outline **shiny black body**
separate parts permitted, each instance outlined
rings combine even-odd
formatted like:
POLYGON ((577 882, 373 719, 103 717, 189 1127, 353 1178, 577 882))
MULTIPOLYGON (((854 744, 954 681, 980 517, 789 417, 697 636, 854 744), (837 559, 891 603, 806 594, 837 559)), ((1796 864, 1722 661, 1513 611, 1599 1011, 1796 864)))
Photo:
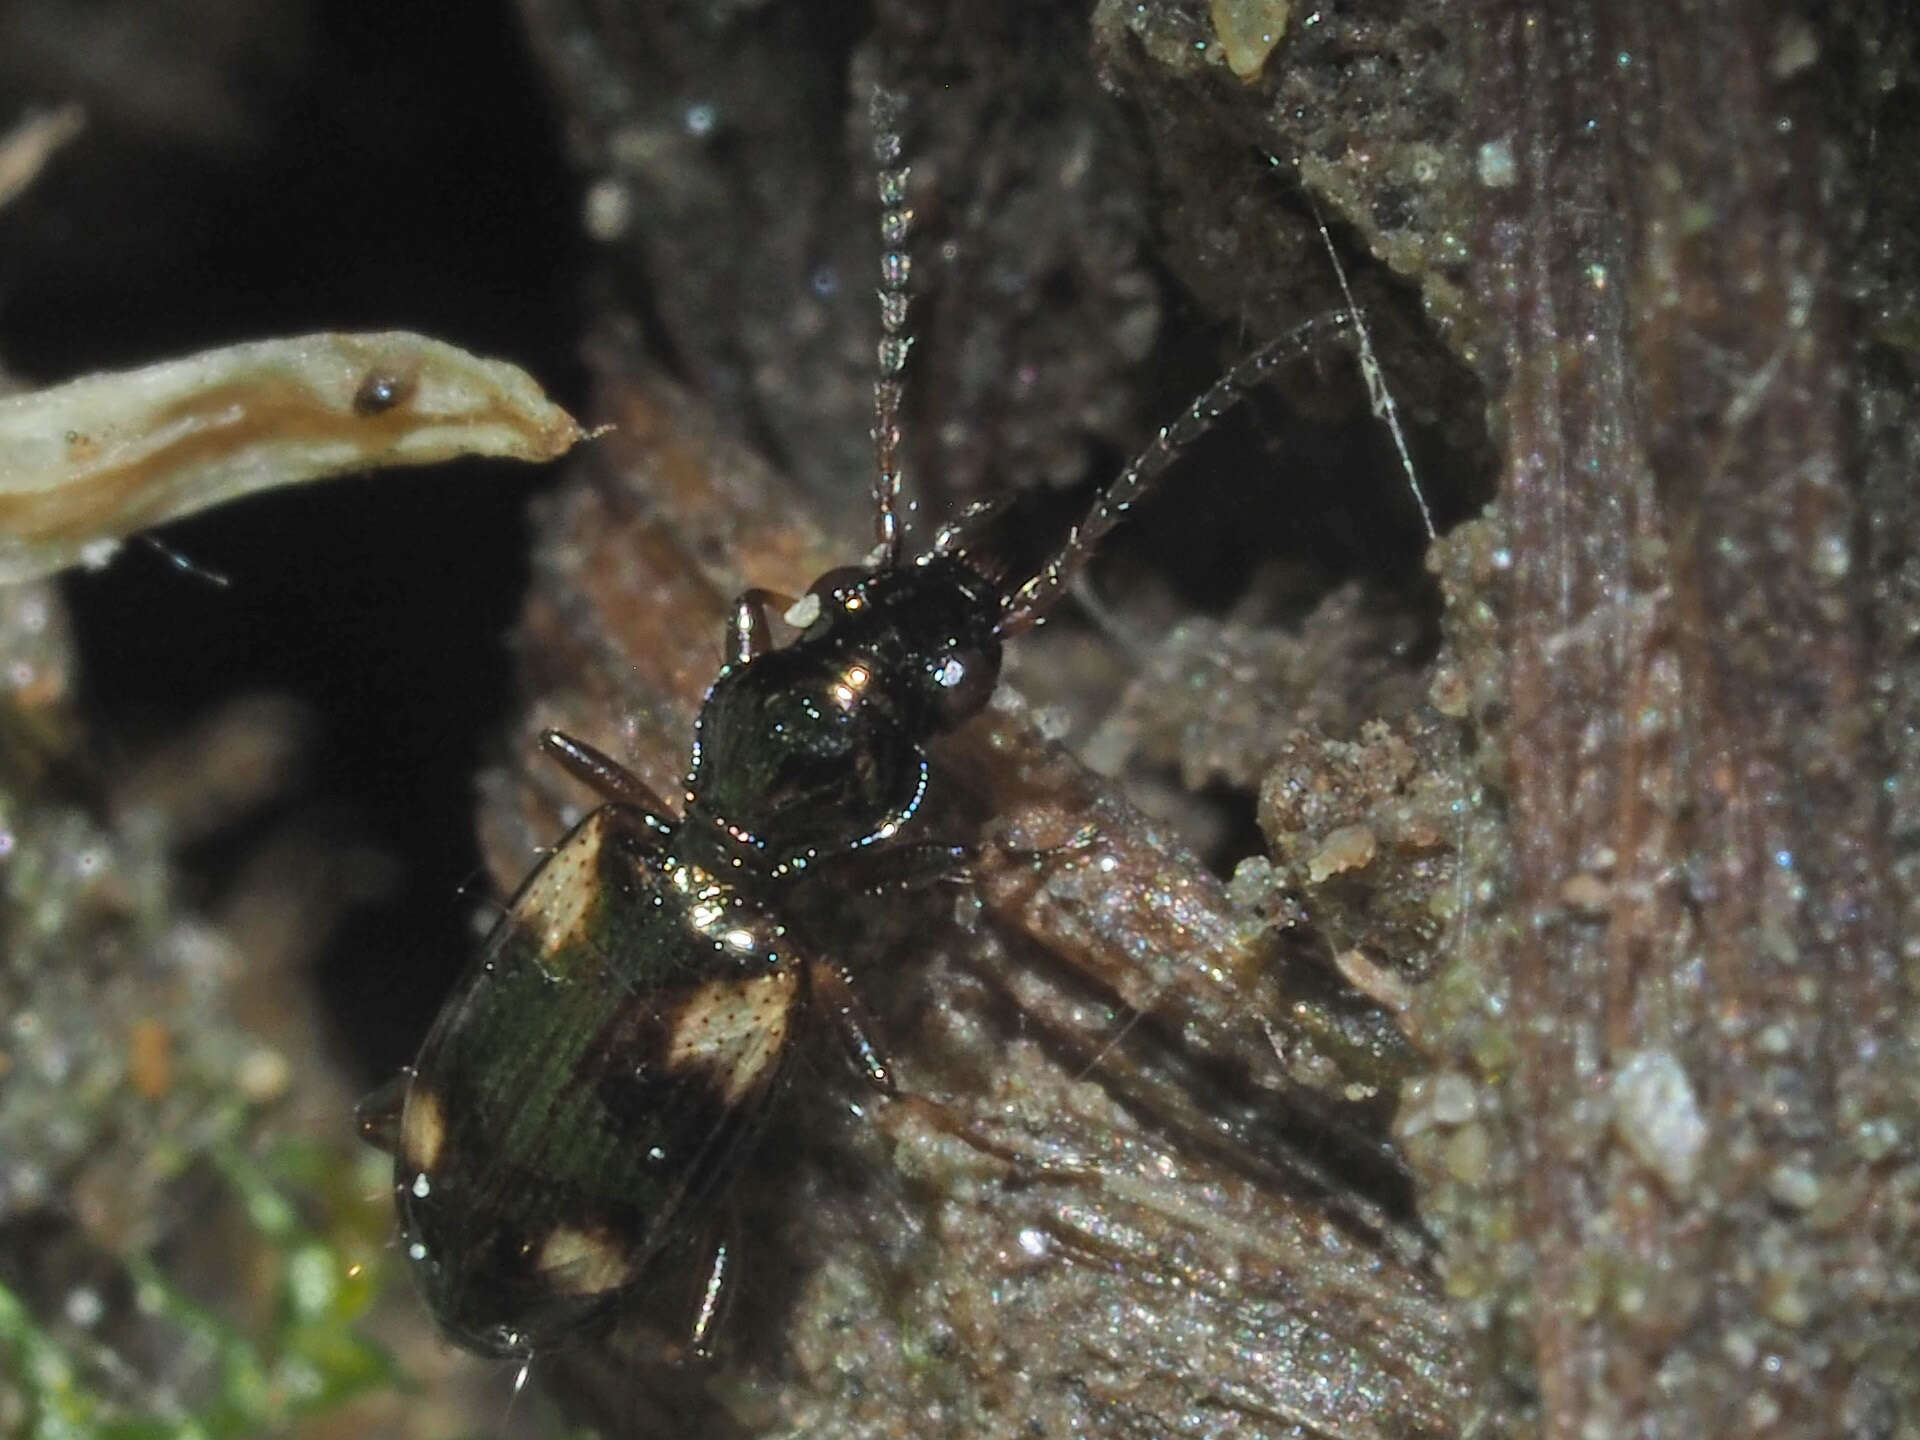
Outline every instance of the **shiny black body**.
MULTIPOLYGON (((671 821, 630 776, 576 742, 555 740, 561 757, 616 798, 581 822, 527 880, 438 1018, 411 1072, 362 1108, 367 1132, 394 1153, 403 1245, 438 1321, 451 1338, 482 1353, 527 1356, 599 1323, 659 1268, 652 1263, 740 1164, 777 1089, 791 1036, 822 989, 875 1085, 891 1083, 839 972, 810 952, 784 919, 784 894, 832 863, 888 845, 918 808, 927 782, 923 740, 977 711, 990 696, 999 666, 1002 593, 957 555, 938 550, 909 564, 827 577, 808 598, 818 614, 791 646, 765 649, 763 597, 742 597, 729 643, 735 656, 711 685, 698 719, 683 816, 671 821)), ((717 1264, 694 1326, 703 1343, 725 1273, 717 1264)))
POLYGON ((905 557, 896 518, 899 373, 905 362, 906 199, 888 101, 874 103, 884 235, 881 344, 875 427, 878 560, 821 577, 799 608, 752 590, 735 603, 722 666, 697 719, 690 770, 678 816, 620 766, 576 740, 549 734, 547 749, 607 798, 528 878, 438 1017, 413 1067, 362 1107, 363 1130, 392 1154, 404 1249, 438 1322, 453 1340, 483 1353, 529 1357, 598 1325, 663 1273, 662 1252, 703 1246, 711 1259, 690 1328, 696 1351, 711 1339, 726 1282, 729 1247, 706 1232, 718 1198, 747 1155, 777 1093, 793 1035, 812 1009, 825 1009, 872 1085, 889 1092, 893 1081, 844 974, 792 928, 794 886, 854 882, 875 857, 895 860, 896 878, 937 874, 964 861, 964 849, 898 840, 928 787, 924 741, 982 709, 995 687, 1004 640, 1038 623, 1175 454, 1277 365, 1350 321, 1342 314, 1317 321, 1255 353, 1196 400, 1128 466, 1035 573, 1015 580, 980 558, 989 513, 969 511, 918 557, 905 557), (777 604, 803 632, 791 645, 773 648, 767 611, 777 604))
POLYGON ((751 893, 765 893, 825 857, 887 841, 916 810, 927 781, 922 742, 979 710, 990 695, 998 673, 1001 594, 957 556, 935 553, 917 562, 869 573, 845 571, 814 591, 820 613, 795 643, 725 668, 711 687, 697 721, 685 821, 673 844, 689 859, 726 873, 751 893))

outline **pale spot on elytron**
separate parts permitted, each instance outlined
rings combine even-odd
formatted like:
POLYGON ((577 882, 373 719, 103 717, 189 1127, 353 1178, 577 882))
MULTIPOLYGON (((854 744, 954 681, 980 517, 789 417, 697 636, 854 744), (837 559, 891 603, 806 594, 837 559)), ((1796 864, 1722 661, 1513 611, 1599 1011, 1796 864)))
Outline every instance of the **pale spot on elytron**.
POLYGON ((747 980, 709 982, 693 990, 675 1015, 666 1063, 668 1071, 705 1070, 724 1103, 737 1103, 756 1089, 778 1063, 786 1042, 799 984, 797 971, 781 971, 747 980))
POLYGON ((415 1082, 407 1094, 403 1107, 400 1138, 400 1155, 405 1164, 418 1172, 426 1173, 434 1170, 442 1157, 447 1132, 444 1112, 438 1093, 415 1082))
POLYGON ((514 908, 514 915, 537 917, 537 926, 531 927, 540 960, 545 963, 585 939, 584 926, 588 913, 601 894, 597 877, 607 821, 604 812, 597 812, 549 858, 514 908))
POLYGON ((563 1292, 579 1295, 592 1295, 620 1288, 631 1280, 633 1268, 626 1246, 608 1231, 561 1225, 551 1231, 540 1244, 535 1265, 545 1279, 563 1292))

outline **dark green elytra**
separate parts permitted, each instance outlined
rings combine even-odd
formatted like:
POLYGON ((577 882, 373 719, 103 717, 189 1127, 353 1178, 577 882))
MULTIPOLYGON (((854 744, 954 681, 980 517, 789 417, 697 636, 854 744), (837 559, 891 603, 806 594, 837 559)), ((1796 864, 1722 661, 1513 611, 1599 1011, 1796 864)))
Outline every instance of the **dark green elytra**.
POLYGON ((488 1354, 518 1355, 588 1327, 638 1282, 684 1211, 725 1181, 763 1115, 806 995, 804 974, 778 923, 761 908, 666 856, 647 816, 608 804, 577 826, 529 879, 437 1019, 403 1088, 392 1144, 403 1241, 420 1287, 443 1330, 461 1344, 488 1354))
MULTIPOLYGON (((1078 577, 1101 539, 1135 504, 1178 452, 1280 363, 1351 322, 1344 313, 1311 322, 1254 353, 1197 399, 1126 467, 1036 572, 1016 581, 992 555, 983 511, 969 512, 916 558, 903 558, 893 451, 902 345, 884 351, 875 428, 878 559, 870 568, 831 572, 811 587, 818 613, 793 645, 771 649, 764 594, 750 591, 735 603, 724 665, 702 704, 682 817, 675 821, 638 780, 578 741, 548 735, 562 762, 608 797, 528 879, 436 1021, 412 1069, 361 1107, 362 1131, 393 1154, 403 1244, 432 1312, 449 1338, 485 1354, 531 1357, 601 1323, 657 1273, 656 1257, 692 1229, 743 1162, 782 1075, 791 1037, 823 994, 852 1054, 879 1088, 892 1087, 843 975, 787 929, 796 886, 853 891, 888 872, 859 868, 893 852, 893 882, 952 860, 955 847, 898 845, 926 790, 925 740, 983 709, 998 677, 1002 641, 1037 624, 1078 577)), ((719 1245, 691 1331, 697 1349, 710 1331, 727 1265, 719 1245)), ((881 200, 904 226, 903 175, 882 157, 881 200)), ((905 256, 884 267, 904 317, 905 256)))
MULTIPOLYGON (((928 772, 921 741, 982 707, 998 672, 1000 592, 955 556, 935 553, 909 565, 827 576, 814 591, 820 615, 793 645, 774 651, 754 642, 764 616, 734 623, 733 652, 702 705, 683 817, 616 801, 591 813, 530 876, 436 1020, 409 1075, 362 1106, 363 1129, 393 1153, 403 1243, 422 1292, 447 1336, 484 1354, 526 1356, 592 1328, 649 1278, 653 1262, 742 1164, 782 1073, 791 1037, 820 986, 835 991, 834 1013, 876 1085, 890 1084, 839 973, 806 951, 781 918, 795 886, 836 883, 830 865, 884 846, 918 808, 928 772)), ((640 782, 594 755, 596 783, 631 794, 640 782)), ((723 1271, 715 1268, 694 1334, 699 1342, 723 1271)))

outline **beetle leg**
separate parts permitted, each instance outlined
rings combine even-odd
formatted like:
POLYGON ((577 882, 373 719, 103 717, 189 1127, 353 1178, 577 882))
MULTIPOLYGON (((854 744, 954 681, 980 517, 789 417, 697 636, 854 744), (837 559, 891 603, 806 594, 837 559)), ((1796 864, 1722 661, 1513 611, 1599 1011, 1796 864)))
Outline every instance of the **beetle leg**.
POLYGON ((887 1095, 897 1094, 892 1068, 876 1041, 874 1021, 844 973, 830 962, 814 960, 809 963, 810 979, 815 994, 826 1005, 852 1064, 875 1089, 887 1095))
POLYGON ((403 1069, 358 1103, 355 1109, 355 1121, 363 1140, 390 1155, 398 1155, 400 1140, 400 1123, 408 1086, 413 1078, 411 1068, 403 1069))
POLYGON ((697 1359, 704 1361, 714 1358, 714 1340, 733 1294, 734 1242, 733 1231, 736 1223, 729 1207, 721 1232, 712 1242, 705 1276, 698 1291, 688 1339, 689 1352, 697 1359))
POLYGON ((850 851, 819 858, 808 871, 809 877, 841 890, 853 889, 871 895, 907 892, 946 882, 971 885, 974 881, 975 848, 965 845, 924 842, 887 848, 850 851))
POLYGON ((1089 823, 1079 827, 1066 839, 1055 844, 1040 846, 1022 846, 1009 843, 1003 839, 995 840, 993 848, 1011 862, 1036 864, 1054 858, 1084 854, 1096 849, 1103 835, 1097 825, 1089 823))
POLYGON ((743 592, 736 600, 729 617, 724 662, 728 664, 744 664, 772 647, 772 634, 767 615, 769 607, 783 613, 796 604, 793 598, 768 589, 752 588, 743 592))
POLYGON ((667 807, 640 778, 598 749, 561 731, 549 729, 540 736, 541 748, 570 774, 608 800, 641 812, 650 828, 663 834, 671 832, 673 825, 666 817, 667 807))
POLYGON ((926 794, 930 773, 929 763, 924 752, 915 751, 916 769, 912 794, 904 799, 872 832, 851 844, 846 853, 855 854, 878 842, 890 842, 895 834, 916 814, 926 794))

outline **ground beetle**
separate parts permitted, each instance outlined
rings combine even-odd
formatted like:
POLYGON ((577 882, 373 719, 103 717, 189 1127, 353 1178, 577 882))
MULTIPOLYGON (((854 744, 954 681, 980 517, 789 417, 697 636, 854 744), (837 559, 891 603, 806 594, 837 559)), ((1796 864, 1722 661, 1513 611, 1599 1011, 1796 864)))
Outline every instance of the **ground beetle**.
MULTIPOLYGON (((812 1005, 825 1004, 867 1080, 889 1094, 894 1082, 845 975, 790 927, 796 887, 950 875, 966 861, 962 847, 897 842, 929 782, 923 742, 983 709, 996 685, 1003 641, 1037 624, 1175 454, 1269 372, 1350 321, 1344 312, 1323 317, 1256 352, 1213 386, 1126 468, 1035 574, 1010 578, 982 541, 993 515, 977 506, 909 558, 897 516, 900 377, 907 355, 908 213, 892 100, 878 96, 873 107, 885 247, 875 433, 877 548, 867 565, 828 572, 798 604, 755 590, 735 602, 723 665, 696 719, 692 761, 678 818, 632 774, 582 742, 550 731, 547 751, 608 801, 577 825, 525 882, 441 1012, 411 1069, 361 1106, 363 1132, 393 1153, 403 1242, 417 1279, 444 1333, 478 1352, 525 1359, 607 1322, 665 1249, 684 1242, 745 1160, 774 1098, 793 1035, 812 1005), (778 609, 803 633, 775 649, 769 615, 778 609)), ((711 1339, 729 1260, 724 1239, 714 1244, 691 1330, 696 1351, 711 1339)))

